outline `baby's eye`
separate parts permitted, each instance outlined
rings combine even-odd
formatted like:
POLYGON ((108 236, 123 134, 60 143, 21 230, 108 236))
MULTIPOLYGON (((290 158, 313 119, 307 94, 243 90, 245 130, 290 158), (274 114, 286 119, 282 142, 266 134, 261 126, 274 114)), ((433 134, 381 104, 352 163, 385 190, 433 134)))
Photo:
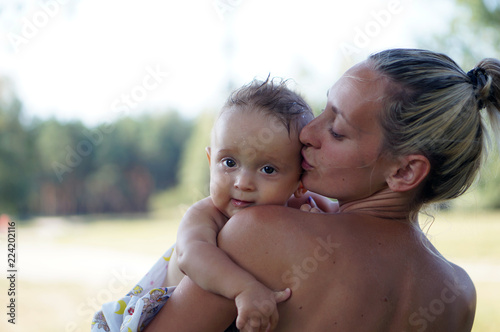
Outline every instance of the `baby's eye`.
POLYGON ((262 169, 263 172, 267 174, 272 174, 276 172, 275 168, 271 166, 264 166, 262 169))
POLYGON ((236 162, 234 160, 230 159, 226 159, 222 161, 223 165, 227 167, 231 168, 236 166, 236 162))

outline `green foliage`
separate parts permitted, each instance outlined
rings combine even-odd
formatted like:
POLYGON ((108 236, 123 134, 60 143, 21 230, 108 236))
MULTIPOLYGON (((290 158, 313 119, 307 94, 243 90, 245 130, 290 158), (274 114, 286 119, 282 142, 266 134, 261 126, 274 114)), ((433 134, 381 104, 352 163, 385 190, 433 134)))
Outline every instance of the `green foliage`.
MULTIPOLYGON (((480 29, 478 28, 497 28, 500 24, 500 3, 495 0, 457 0, 458 3, 464 6, 470 14, 471 22, 475 25, 470 28, 480 29)), ((496 35, 496 41, 500 41, 500 36, 496 35)))
POLYGON ((212 126, 217 112, 204 112, 198 117, 191 136, 185 146, 185 151, 181 159, 179 175, 179 183, 175 188, 159 193, 152 198, 151 203, 151 208, 159 213, 167 208, 181 204, 192 204, 200 199, 209 195, 209 166, 205 150, 206 147, 210 145, 210 135, 212 126))
POLYGON ((500 27, 500 3, 496 0, 455 0, 455 5, 453 9, 454 15, 449 26, 449 30, 434 36, 423 42, 425 48, 430 48, 449 55, 460 64, 465 71, 472 69, 480 60, 486 57, 500 57, 500 35, 498 31, 500 27))
POLYGON ((470 188, 468 192, 461 197, 453 201, 451 206, 455 209, 462 210, 489 210, 500 209, 500 170, 498 166, 500 156, 497 149, 492 149, 490 153, 487 156, 484 167, 480 171, 480 173, 476 183, 470 188))
POLYGON ((205 149, 210 145, 210 135, 213 124, 215 118, 215 114, 211 112, 205 112, 199 116, 193 134, 186 145, 186 149, 187 153, 183 155, 182 163, 182 167, 180 171, 180 186, 184 188, 189 192, 195 194, 200 193, 204 196, 208 195, 209 173, 209 166, 205 149))
MULTIPOLYGON (((433 36, 432 40, 428 41, 424 47, 430 48, 449 55, 466 71, 470 70, 481 60, 488 57, 500 58, 500 14, 500 2, 496 0, 455 0, 454 17, 447 32, 438 36, 433 36)), ((500 175, 498 165, 499 161, 498 150, 500 146, 492 146, 491 152, 487 156, 485 164, 481 171, 477 183, 464 196, 451 203, 452 207, 459 209, 500 209, 500 175)))
POLYGON ((21 107, 20 103, 10 92, 10 87, 9 82, 4 81, 0 81, 0 92, 2 99, 0 102, 0 209, 0 213, 4 212, 9 213, 21 213, 25 211, 29 194, 30 183, 32 179, 33 161, 29 153, 30 148, 34 145, 30 136, 21 125, 19 118, 21 107))
POLYGON ((192 127, 191 121, 184 119, 176 112, 165 112, 155 116, 147 115, 134 119, 125 118, 90 129, 79 122, 62 123, 53 119, 44 121, 38 120, 26 125, 21 124, 21 105, 9 88, 5 83, 0 86, 0 213, 8 213, 18 217, 28 215, 51 215, 116 212, 147 212, 149 198, 154 192, 173 187, 177 184, 180 162, 186 143, 191 135, 192 127))

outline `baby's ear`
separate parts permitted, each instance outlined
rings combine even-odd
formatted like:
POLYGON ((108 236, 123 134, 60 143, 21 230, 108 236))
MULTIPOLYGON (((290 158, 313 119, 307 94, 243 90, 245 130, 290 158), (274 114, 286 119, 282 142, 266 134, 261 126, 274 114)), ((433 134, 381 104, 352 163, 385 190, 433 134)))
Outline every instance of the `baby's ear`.
POLYGON ((303 185, 302 181, 300 181, 298 187, 294 193, 294 195, 296 198, 300 198, 301 197, 308 191, 303 185))
POLYGON ((210 146, 209 146, 205 148, 206 153, 209 165, 210 167, 211 162, 210 164, 211 160, 211 150, 210 146))

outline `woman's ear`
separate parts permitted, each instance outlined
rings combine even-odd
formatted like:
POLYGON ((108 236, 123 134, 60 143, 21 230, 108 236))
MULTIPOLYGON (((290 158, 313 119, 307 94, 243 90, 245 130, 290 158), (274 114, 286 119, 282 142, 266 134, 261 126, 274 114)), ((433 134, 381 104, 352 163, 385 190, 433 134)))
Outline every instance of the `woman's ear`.
POLYGON ((211 163, 211 147, 209 146, 205 148, 206 153, 209 165, 210 167, 211 163))
POLYGON ((294 193, 294 195, 296 198, 300 198, 301 197, 308 191, 303 185, 302 181, 300 181, 298 187, 294 193))
POLYGON ((394 166, 387 178, 387 183, 390 189, 395 192, 403 192, 411 190, 419 186, 426 178, 430 171, 430 162, 424 155, 409 155, 399 159, 399 163, 394 166))

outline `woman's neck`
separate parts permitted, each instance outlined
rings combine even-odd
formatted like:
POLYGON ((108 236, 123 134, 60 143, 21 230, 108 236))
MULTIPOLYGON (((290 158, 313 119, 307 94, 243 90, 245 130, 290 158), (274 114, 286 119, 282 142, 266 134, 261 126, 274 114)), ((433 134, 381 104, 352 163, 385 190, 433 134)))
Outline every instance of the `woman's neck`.
POLYGON ((377 192, 366 198, 358 200, 346 202, 339 201, 340 212, 349 213, 357 213, 364 214, 379 218, 410 222, 410 210, 409 203, 410 199, 409 194, 405 194, 397 192, 394 192, 388 188, 385 188, 377 192))

